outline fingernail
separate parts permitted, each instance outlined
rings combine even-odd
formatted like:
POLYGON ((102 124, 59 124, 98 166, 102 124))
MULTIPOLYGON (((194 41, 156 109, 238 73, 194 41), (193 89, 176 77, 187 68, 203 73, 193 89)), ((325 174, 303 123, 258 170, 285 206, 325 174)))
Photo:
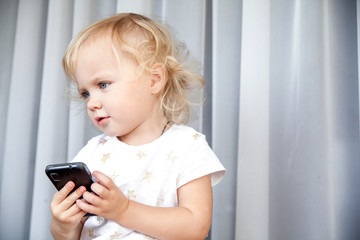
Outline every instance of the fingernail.
POLYGON ((66 184, 67 188, 72 189, 74 187, 74 183, 73 182, 69 182, 66 184))
POLYGON ((83 194, 86 190, 87 189, 83 186, 79 187, 81 188, 78 188, 77 192, 80 194, 83 194))

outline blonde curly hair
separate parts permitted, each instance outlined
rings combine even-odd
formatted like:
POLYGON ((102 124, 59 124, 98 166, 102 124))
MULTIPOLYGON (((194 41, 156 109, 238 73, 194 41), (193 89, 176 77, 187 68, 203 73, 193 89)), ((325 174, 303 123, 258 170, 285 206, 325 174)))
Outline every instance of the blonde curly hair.
POLYGON ((189 59, 189 53, 185 45, 174 39, 165 25, 138 14, 130 13, 121 13, 99 21, 83 29, 70 43, 63 58, 63 67, 67 76, 72 80, 75 80, 74 75, 76 67, 77 56, 79 49, 86 40, 99 34, 106 34, 111 33, 112 41, 119 51, 131 57, 141 69, 148 69, 156 63, 161 63, 165 67, 167 80, 165 85, 159 94, 161 94, 161 108, 167 120, 175 123, 184 124, 188 122, 189 118, 189 111, 192 101, 190 100, 189 91, 195 88, 203 88, 205 84, 204 77, 191 69, 192 63, 187 62, 189 59))

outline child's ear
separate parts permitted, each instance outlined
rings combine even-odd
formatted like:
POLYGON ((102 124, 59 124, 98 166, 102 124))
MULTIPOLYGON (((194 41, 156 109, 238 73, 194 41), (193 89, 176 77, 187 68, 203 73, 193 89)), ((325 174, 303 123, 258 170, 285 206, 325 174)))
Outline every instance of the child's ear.
POLYGON ((155 95, 159 93, 163 88, 165 86, 166 80, 166 69, 164 65, 160 63, 156 63, 152 66, 151 71, 151 93, 155 95))

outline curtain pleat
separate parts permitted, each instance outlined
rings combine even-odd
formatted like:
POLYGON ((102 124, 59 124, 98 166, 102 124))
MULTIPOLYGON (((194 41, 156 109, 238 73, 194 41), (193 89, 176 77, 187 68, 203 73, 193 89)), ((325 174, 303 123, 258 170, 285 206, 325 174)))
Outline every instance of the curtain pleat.
POLYGON ((241 1, 227 1, 219 0, 213 2, 212 55, 212 87, 211 91, 212 103, 212 126, 211 130, 212 136, 212 146, 214 151, 222 162, 227 170, 227 174, 221 184, 214 188, 214 206, 212 235, 212 239, 234 239, 235 235, 236 194, 237 158, 238 135, 239 97, 240 73, 241 33, 242 28, 241 23, 242 16, 241 5, 241 1))
MULTIPOLYGON (((0 52, 3 54, 0 54, 0 75, 1 79, 0 84, 0 114, 0 135, 0 150, 2 160, 3 158, 3 153, 5 149, 5 135, 6 129, 7 113, 9 98, 9 91, 11 83, 11 73, 13 57, 14 47, 14 43, 16 31, 16 21, 17 15, 18 1, 0 1, 0 52)), ((0 169, 3 169, 3 162, 1 159, 0 164, 0 169)), ((2 179, 2 175, 3 171, 0 171, 0 179, 2 179)), ((0 194, 2 185, 0 183, 0 194)))
POLYGON ((69 1, 49 1, 48 12, 46 23, 46 41, 44 45, 44 57, 42 73, 40 107, 36 145, 36 153, 34 175, 34 186, 32 200, 30 226, 30 239, 51 239, 50 231, 44 231, 44 228, 48 228, 51 219, 51 215, 49 211, 50 202, 55 191, 54 187, 48 184, 47 176, 44 174, 45 166, 49 164, 65 162, 67 156, 68 122, 68 105, 65 98, 66 84, 65 76, 60 60, 71 38, 72 18, 72 3, 69 1))
POLYGON ((238 134, 239 138, 237 147, 238 151, 237 169, 236 228, 236 239, 260 239, 264 240, 268 239, 269 203, 269 104, 269 91, 270 83, 269 79, 270 63, 270 4, 268 0, 260 1, 243 0, 242 10, 241 53, 240 97, 239 116, 238 124, 239 128, 238 134))
POLYGON ((355 172, 359 173, 358 104, 357 56, 353 49, 357 49, 356 38, 356 1, 349 1, 345 4, 338 1, 299 1, 294 5, 290 6, 282 1, 274 1, 277 7, 272 14, 271 57, 271 62, 270 117, 271 126, 270 135, 270 192, 269 196, 270 216, 269 235, 273 239, 355 239, 359 237, 355 219, 360 218, 357 206, 360 191, 351 183, 358 182, 355 172), (283 20, 294 18, 290 25, 283 20), (283 12, 291 6, 292 12, 283 12))
POLYGON ((2 154, 2 163, 0 213, 1 224, 0 229, 0 239, 26 239, 29 234, 29 226, 31 210, 31 198, 33 193, 34 167, 36 152, 37 131, 38 127, 40 95, 41 91, 42 66, 44 54, 45 35, 45 31, 47 12, 47 1, 37 1, 37 5, 29 1, 19 1, 17 13, 15 32, 13 56, 11 68, 11 79, 8 93, 8 97, 4 138, 4 150, 2 154))

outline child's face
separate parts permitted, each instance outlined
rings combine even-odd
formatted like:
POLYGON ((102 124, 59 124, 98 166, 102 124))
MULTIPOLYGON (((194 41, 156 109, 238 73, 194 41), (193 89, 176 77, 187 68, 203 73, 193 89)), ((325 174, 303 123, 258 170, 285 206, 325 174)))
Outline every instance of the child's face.
POLYGON ((148 74, 138 74, 136 64, 119 52, 115 52, 110 38, 98 38, 94 40, 89 40, 79 49, 75 74, 75 78, 80 93, 85 98, 87 105, 87 111, 90 119, 99 130, 110 136, 126 137, 130 134, 140 135, 145 132, 150 131, 158 117, 158 98, 152 93, 150 88, 151 82, 148 74))

